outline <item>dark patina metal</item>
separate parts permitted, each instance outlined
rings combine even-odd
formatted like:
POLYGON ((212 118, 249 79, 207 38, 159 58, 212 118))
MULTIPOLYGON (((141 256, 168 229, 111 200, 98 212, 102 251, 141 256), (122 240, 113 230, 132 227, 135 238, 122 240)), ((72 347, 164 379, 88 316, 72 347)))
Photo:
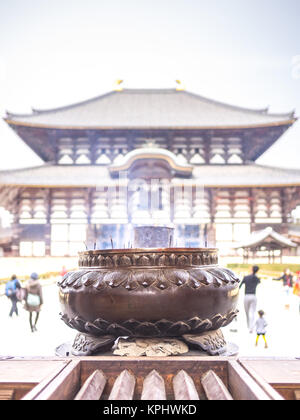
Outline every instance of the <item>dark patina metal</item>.
POLYGON ((206 331, 212 331, 229 324, 236 315, 239 280, 231 270, 218 267, 217 249, 141 249, 93 251, 81 252, 79 259, 80 270, 68 273, 59 283, 62 318, 66 324, 80 332, 97 337, 105 336, 158 337, 178 337, 188 334, 200 334, 206 331))

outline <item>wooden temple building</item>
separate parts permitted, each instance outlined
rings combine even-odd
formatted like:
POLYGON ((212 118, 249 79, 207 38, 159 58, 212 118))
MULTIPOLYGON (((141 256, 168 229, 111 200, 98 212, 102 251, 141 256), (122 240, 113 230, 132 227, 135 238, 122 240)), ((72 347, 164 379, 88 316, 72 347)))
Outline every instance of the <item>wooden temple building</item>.
POLYGON ((210 245, 219 247, 221 255, 235 255, 235 245, 253 232, 270 227, 280 234, 287 235, 292 223, 292 212, 300 203, 300 171, 258 165, 254 162, 296 122, 294 113, 274 114, 265 109, 252 110, 217 102, 187 91, 174 89, 119 89, 86 101, 68 106, 47 110, 34 109, 30 115, 19 115, 8 112, 4 120, 18 135, 46 163, 37 167, 0 172, 0 205, 12 213, 13 220, 10 244, 5 247, 6 255, 21 256, 61 256, 76 255, 78 251, 95 245, 100 248, 128 246, 128 227, 132 224, 173 224, 176 229, 176 246, 202 246, 206 241, 210 245))
POLYGON ((238 248, 243 249, 243 257, 244 263, 249 263, 252 258, 252 262, 257 261, 260 255, 267 256, 268 263, 273 264, 277 261, 279 256, 280 261, 282 264, 282 258, 285 250, 289 250, 297 248, 298 245, 286 236, 282 235, 275 231, 270 227, 269 227, 262 230, 253 232, 245 241, 236 246, 238 248))

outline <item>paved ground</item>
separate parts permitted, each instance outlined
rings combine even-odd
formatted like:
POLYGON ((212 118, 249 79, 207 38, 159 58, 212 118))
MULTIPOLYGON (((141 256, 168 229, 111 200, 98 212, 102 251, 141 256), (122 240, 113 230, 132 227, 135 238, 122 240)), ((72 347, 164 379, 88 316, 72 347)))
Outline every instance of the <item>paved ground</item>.
POLYGON ((10 306, 10 301, 4 296, 0 298, 0 314, 1 318, 0 331, 0 355, 25 356, 53 356, 55 353, 55 348, 64 342, 74 339, 75 335, 75 331, 69 328, 60 320, 59 315, 60 310, 58 299, 58 290, 56 284, 43 286, 43 292, 44 304, 41 311, 37 326, 38 331, 34 333, 31 332, 29 321, 29 315, 19 303, 19 318, 14 315, 12 319, 8 317, 10 306))
MULTIPOLYGON (((243 307, 243 290, 241 294, 239 306, 240 314, 237 320, 223 330, 226 339, 238 345, 240 356, 262 356, 269 357, 273 356, 284 357, 300 357, 300 317, 298 309, 299 301, 298 297, 292 296, 290 310, 285 310, 284 305, 282 287, 280 283, 265 279, 263 283, 258 289, 258 309, 263 309, 266 313, 267 320, 269 324, 267 337, 269 348, 265 350, 262 338, 259 347, 255 347, 255 334, 249 334, 246 327, 246 320, 243 307), (237 329, 237 332, 232 332, 231 329, 237 329)), ((59 318, 59 312, 58 293, 56 285, 52 284, 43 287, 45 305, 44 303, 38 325, 38 332, 32 333, 29 326, 28 313, 20 307, 20 314, 18 318, 9 319, 8 315, 10 307, 10 301, 4 296, 0 298, 0 315, 1 319, 0 330, 0 355, 25 356, 53 356, 56 347, 63 343, 74 339, 76 332, 65 325, 59 318)))
POLYGON ((239 347, 239 352, 240 356, 267 357, 300 357, 300 319, 299 308, 300 298, 292 295, 290 300, 291 304, 289 310, 285 309, 285 297, 281 282, 274 281, 270 280, 263 280, 262 284, 258 286, 257 293, 258 304, 257 305, 257 310, 263 309, 266 314, 266 319, 268 323, 267 334, 268 349, 264 348, 263 338, 261 337, 257 347, 255 347, 256 334, 250 334, 247 329, 246 318, 243 305, 244 295, 244 286, 241 290, 239 302, 239 308, 240 312, 238 316, 237 321, 233 321, 230 325, 222 330, 227 340, 236 343, 239 347), (236 328, 238 332, 230 332, 236 328))

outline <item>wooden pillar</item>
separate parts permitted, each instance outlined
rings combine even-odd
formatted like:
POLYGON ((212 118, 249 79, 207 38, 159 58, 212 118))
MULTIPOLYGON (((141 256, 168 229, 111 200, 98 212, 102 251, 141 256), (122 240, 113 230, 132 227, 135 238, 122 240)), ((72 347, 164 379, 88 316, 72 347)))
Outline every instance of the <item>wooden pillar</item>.
POLYGON ((175 206, 175 200, 174 196, 175 196, 174 190, 174 186, 170 186, 170 219, 171 223, 174 223, 175 206))
POLYGON ((57 130, 53 129, 52 129, 50 130, 49 131, 49 142, 53 151, 54 157, 54 161, 57 165, 59 158, 59 152, 58 141, 58 137, 57 130))
POLYGON ((254 194, 253 189, 250 188, 248 191, 249 196, 249 200, 250 218, 250 223, 251 223, 250 228, 251 234, 255 229, 254 230, 255 225, 255 221, 254 206, 255 195, 254 194))
POLYGON ((204 139, 205 157, 205 163, 208 164, 210 163, 210 159, 211 143, 212 132, 211 131, 207 131, 204 135, 203 137, 204 139))
POLYGON ((13 208, 11 212, 13 216, 12 229, 12 244, 11 253, 13 257, 19 257, 20 255, 20 234, 21 228, 19 220, 20 210, 20 205, 21 197, 19 192, 18 191, 14 199, 14 201, 13 208))
POLYGON ((45 255, 50 257, 51 253, 51 216, 52 196, 52 191, 53 190, 49 189, 46 192, 45 200, 46 206, 46 216, 45 237, 45 255))
POLYGON ((209 198, 210 212, 211 223, 209 227, 208 236, 208 241, 211 246, 215 246, 216 242, 216 229, 215 222, 216 206, 217 194, 217 190, 211 189, 208 190, 209 194, 209 198))
POLYGON ((97 132, 92 130, 87 130, 87 135, 89 143, 89 159, 91 164, 94 165, 95 165, 96 161, 96 146, 97 136, 97 132))

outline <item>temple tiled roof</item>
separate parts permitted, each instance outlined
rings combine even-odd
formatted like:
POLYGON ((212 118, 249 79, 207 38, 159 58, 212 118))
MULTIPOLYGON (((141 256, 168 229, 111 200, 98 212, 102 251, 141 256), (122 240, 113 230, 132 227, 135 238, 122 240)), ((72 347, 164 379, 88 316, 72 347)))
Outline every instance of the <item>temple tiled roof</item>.
MULTIPOLYGON (((181 183, 185 182, 189 184, 202 185, 209 187, 249 187, 253 186, 262 187, 291 186, 300 186, 300 170, 288 169, 271 167, 254 164, 246 165, 202 165, 194 167, 191 179, 173 178, 172 183, 181 183)), ((46 164, 38 167, 24 169, 4 171, 0 171, 0 188, 5 186, 36 187, 83 187, 104 186, 117 182, 111 178, 108 166, 73 165, 75 166, 46 164)))
POLYGON ((255 186, 261 187, 276 186, 289 186, 300 185, 300 170, 294 169, 290 169, 259 165, 254 163, 243 165, 203 165, 195 167, 193 173, 193 177, 199 181, 203 179, 204 184, 208 186, 222 187, 255 186))
POLYGON ((297 244, 293 242, 288 238, 280 234, 274 230, 270 227, 256 232, 254 232, 250 235, 248 239, 236 246, 236 248, 250 248, 248 249, 254 248, 268 244, 272 243, 277 245, 283 248, 296 248, 297 244))
POLYGON ((295 113, 275 114, 268 113, 268 109, 254 110, 233 106, 219 102, 185 91, 178 91, 174 89, 125 89, 121 91, 114 91, 83 102, 51 110, 35 110, 29 115, 22 115, 7 113, 6 121, 12 125, 21 125, 37 127, 71 128, 78 129, 92 128, 107 129, 121 129, 128 128, 137 129, 141 128, 146 129, 165 129, 175 128, 182 129, 207 129, 246 128, 285 125, 291 125, 295 120, 295 113))

